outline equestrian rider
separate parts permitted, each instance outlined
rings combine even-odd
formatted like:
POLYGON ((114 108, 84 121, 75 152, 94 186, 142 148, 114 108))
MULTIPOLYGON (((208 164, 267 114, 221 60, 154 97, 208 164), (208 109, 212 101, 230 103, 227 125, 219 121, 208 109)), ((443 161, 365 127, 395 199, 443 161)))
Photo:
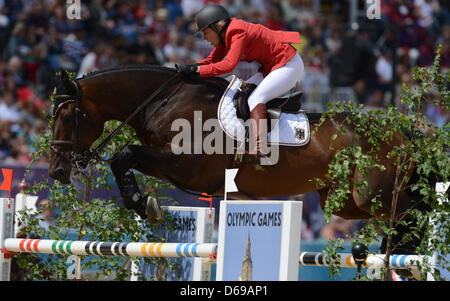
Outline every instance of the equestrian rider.
POLYGON ((180 66, 178 71, 187 76, 198 74, 202 77, 209 77, 221 75, 232 72, 241 59, 248 62, 256 61, 262 65, 258 72, 246 81, 257 86, 248 99, 250 114, 252 120, 253 146, 249 153, 259 159, 268 153, 267 149, 266 110, 265 103, 284 94, 296 86, 302 79, 304 75, 304 67, 302 59, 291 43, 300 43, 300 36, 298 32, 278 31, 271 30, 259 24, 250 23, 231 17, 225 8, 216 4, 209 4, 202 8, 195 17, 196 33, 203 32, 204 38, 215 47, 208 57, 194 64, 180 66))

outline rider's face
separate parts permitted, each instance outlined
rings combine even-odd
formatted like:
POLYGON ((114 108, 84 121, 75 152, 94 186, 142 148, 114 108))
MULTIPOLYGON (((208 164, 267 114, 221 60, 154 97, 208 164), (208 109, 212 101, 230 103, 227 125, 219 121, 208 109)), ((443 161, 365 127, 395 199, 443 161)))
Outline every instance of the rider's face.
POLYGON ((218 35, 210 28, 208 27, 203 30, 204 39, 206 40, 215 47, 219 46, 220 42, 218 35))

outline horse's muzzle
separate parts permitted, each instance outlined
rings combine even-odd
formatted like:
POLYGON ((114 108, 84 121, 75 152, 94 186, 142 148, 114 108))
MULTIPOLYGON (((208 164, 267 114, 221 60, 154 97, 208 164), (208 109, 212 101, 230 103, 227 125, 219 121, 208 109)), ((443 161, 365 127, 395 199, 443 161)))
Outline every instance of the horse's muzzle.
POLYGON ((59 166, 59 167, 49 170, 49 173, 50 177, 61 182, 63 185, 67 185, 71 183, 70 174, 71 173, 70 168, 68 169, 64 169, 63 167, 59 166))

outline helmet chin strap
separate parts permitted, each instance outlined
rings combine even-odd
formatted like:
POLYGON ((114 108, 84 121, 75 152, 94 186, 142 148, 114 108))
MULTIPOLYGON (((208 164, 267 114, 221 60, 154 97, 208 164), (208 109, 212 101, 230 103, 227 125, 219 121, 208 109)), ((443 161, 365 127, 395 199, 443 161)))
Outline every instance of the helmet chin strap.
POLYGON ((228 19, 222 29, 219 31, 215 25, 216 24, 211 24, 207 27, 209 27, 219 36, 220 42, 221 45, 225 45, 225 42, 221 34, 226 31, 231 21, 231 19, 228 19))

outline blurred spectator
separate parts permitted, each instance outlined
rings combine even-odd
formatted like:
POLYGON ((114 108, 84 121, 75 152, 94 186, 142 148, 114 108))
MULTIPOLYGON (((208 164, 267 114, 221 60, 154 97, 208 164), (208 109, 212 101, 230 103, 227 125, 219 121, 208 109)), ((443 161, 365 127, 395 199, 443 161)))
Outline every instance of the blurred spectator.
POLYGON ((10 130, 10 123, 7 119, 0 118, 0 159, 1 159, 3 163, 9 156, 11 152, 12 146, 11 144, 12 140, 12 134, 10 130))
MULTIPOLYGON (((297 29, 301 31, 309 27, 314 25, 314 22, 316 18, 314 11, 313 12, 312 1, 310 0, 299 0, 300 4, 300 12, 297 16, 297 29)), ((296 25, 291 25, 294 26, 296 25)))
POLYGON ((42 208, 43 212, 36 217, 39 219, 39 226, 47 231, 49 230, 49 226, 53 226, 54 224, 54 209, 55 211, 54 205, 52 201, 48 199, 44 199, 39 202, 38 200, 36 207, 38 208, 42 208))
POLYGON ((78 71, 76 78, 79 78, 88 73, 99 70, 100 64, 100 57, 102 53, 104 50, 104 46, 103 44, 99 44, 97 45, 96 45, 93 51, 90 51, 82 58, 79 70, 78 71))
POLYGON ((302 218, 302 239, 312 240, 320 237, 320 232, 324 225, 323 211, 320 206, 319 198, 319 194, 315 191, 310 193, 302 194, 290 197, 289 200, 303 201, 302 218))
POLYGON ((186 36, 184 39, 182 44, 179 49, 180 60, 184 63, 193 63, 198 61, 202 59, 202 58, 196 50, 195 47, 195 41, 193 36, 186 36))
POLYGON ((280 7, 282 11, 283 18, 286 23, 286 29, 291 30, 293 31, 298 30, 298 23, 300 20, 300 16, 302 13, 302 9, 300 3, 300 1, 296 0, 282 0, 284 1, 280 1, 280 7))
POLYGON ((165 3, 165 8, 167 9, 169 17, 169 21, 171 24, 175 24, 179 20, 183 20, 183 11, 180 0, 175 0, 170 1, 161 1, 165 3))
POLYGON ((391 53, 387 50, 383 50, 382 54, 381 54, 376 63, 375 69, 376 71, 378 83, 379 88, 383 90, 383 92, 385 92, 389 90, 391 86, 393 77, 393 70, 391 53))
POLYGON ((17 56, 13 56, 9 58, 6 71, 8 76, 10 77, 14 84, 14 88, 16 86, 23 86, 25 83, 23 64, 21 57, 17 56))
POLYGON ((415 12, 415 14, 418 18, 418 24, 423 27, 428 27, 432 24, 433 20, 433 6, 439 1, 431 0, 414 0, 415 12))
POLYGON ((321 231, 321 238, 328 240, 340 238, 342 239, 346 239, 351 236, 354 230, 355 225, 355 221, 351 220, 346 220, 337 216, 331 215, 329 223, 324 226, 321 231))
POLYGON ((238 0, 224 0, 223 2, 222 0, 222 5, 226 8, 232 17, 236 17, 239 13, 241 10, 240 5, 240 1, 238 0))
POLYGON ((29 163, 31 160, 30 151, 27 144, 26 138, 23 136, 19 137, 18 137, 13 141, 12 152, 11 156, 14 158, 17 163, 25 165, 29 163))
POLYGON ((384 102, 385 104, 384 98, 385 92, 381 89, 375 89, 372 94, 368 97, 365 103, 364 102, 366 110, 383 110, 385 107, 384 102))
POLYGON ((308 216, 310 212, 308 212, 308 208, 305 203, 305 199, 304 195, 300 194, 302 195, 297 195, 290 198, 290 200, 299 201, 303 202, 302 216, 301 235, 301 240, 312 240, 315 238, 309 220, 308 216))
POLYGON ((132 42, 136 41, 136 35, 138 26, 137 20, 133 14, 130 4, 126 2, 122 2, 118 7, 118 14, 119 16, 118 21, 115 27, 114 34, 125 37, 128 41, 132 42))
POLYGON ((150 34, 159 36, 160 40, 160 46, 163 47, 167 44, 169 38, 170 26, 168 20, 168 13, 167 9, 163 8, 159 8, 158 10, 154 11, 153 15, 153 21, 149 31, 150 34))
POLYGON ((3 54, 3 56, 6 60, 15 55, 22 55, 26 53, 29 49, 29 43, 26 37, 26 33, 27 29, 25 24, 23 22, 19 22, 15 24, 15 25, 11 35, 5 48, 3 54))
POLYGON ((163 52, 166 58, 169 58, 175 55, 179 56, 179 53, 181 48, 179 44, 180 42, 179 36, 177 32, 173 31, 169 33, 168 43, 163 47, 163 52))
POLYGON ((0 120, 5 120, 12 121, 14 122, 19 120, 20 116, 20 114, 16 107, 13 93, 10 91, 5 91, 4 95, 0 98, 0 120))
POLYGON ((367 80, 373 67, 374 61, 374 55, 370 45, 368 33, 355 30, 356 29, 351 29, 343 39, 341 47, 338 50, 335 55, 330 58, 330 84, 334 87, 340 87, 351 86, 358 80, 367 80))
POLYGON ((266 27, 273 30, 284 30, 286 27, 285 22, 283 18, 281 7, 278 5, 273 4, 268 10, 267 9, 265 20, 266 18, 265 25, 266 27))
POLYGON ((338 30, 337 29, 333 29, 331 32, 331 34, 326 38, 325 39, 325 44, 326 48, 329 52, 331 56, 335 55, 338 51, 341 46, 342 43, 340 34, 338 30))
POLYGON ((181 0, 181 6, 185 19, 192 20, 193 20, 194 16, 204 5, 204 1, 202 0, 181 0))
POLYGON ((60 67, 68 70, 72 72, 78 71, 82 59, 87 49, 84 41, 83 40, 84 33, 82 27, 77 27, 74 31, 65 37, 62 42, 62 48, 63 52, 61 56, 60 67))

